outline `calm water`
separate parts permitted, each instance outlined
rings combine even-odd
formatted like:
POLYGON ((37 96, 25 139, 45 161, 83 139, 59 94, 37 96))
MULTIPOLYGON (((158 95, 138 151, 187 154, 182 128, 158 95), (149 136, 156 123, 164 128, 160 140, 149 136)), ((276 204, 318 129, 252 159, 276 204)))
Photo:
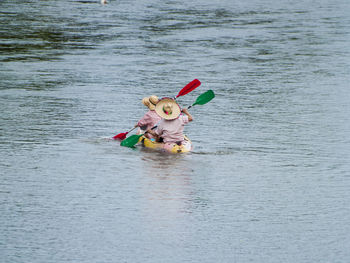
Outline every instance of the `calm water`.
POLYGON ((350 47, 350 2, 346 0, 294 1, 174 0, 162 1, 140 0, 115 0, 104 6, 97 0, 40 1, 0 0, 0 261, 4 263, 99 262, 131 262, 350 262, 350 47), (106 138, 130 129, 146 110, 140 100, 147 95, 173 96, 193 78, 201 79, 202 85, 194 91, 178 100, 183 107, 192 104, 199 94, 209 89, 215 90, 216 98, 208 104, 191 108, 195 120, 185 128, 194 145, 193 153, 179 156, 165 155, 144 150, 124 148, 106 138))

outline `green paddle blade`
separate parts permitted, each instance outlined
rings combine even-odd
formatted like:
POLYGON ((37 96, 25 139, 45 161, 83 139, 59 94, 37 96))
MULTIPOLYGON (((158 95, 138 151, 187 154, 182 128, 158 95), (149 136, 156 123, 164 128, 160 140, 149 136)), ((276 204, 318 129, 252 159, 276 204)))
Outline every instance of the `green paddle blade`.
POLYGON ((194 104, 191 106, 198 105, 203 105, 207 103, 212 100, 215 96, 214 92, 211 90, 209 90, 199 96, 198 97, 194 104))
POLYGON ((138 143, 139 139, 143 134, 139 135, 132 135, 129 137, 123 140, 120 145, 123 146, 132 148, 133 147, 138 143))

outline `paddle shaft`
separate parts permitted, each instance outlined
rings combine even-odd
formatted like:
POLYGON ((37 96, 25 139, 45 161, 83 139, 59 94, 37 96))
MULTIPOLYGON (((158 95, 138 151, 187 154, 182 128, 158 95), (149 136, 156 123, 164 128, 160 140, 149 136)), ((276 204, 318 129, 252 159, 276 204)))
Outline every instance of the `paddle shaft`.
POLYGON ((139 126, 136 126, 134 127, 130 130, 126 133, 129 133, 138 127, 139 126))

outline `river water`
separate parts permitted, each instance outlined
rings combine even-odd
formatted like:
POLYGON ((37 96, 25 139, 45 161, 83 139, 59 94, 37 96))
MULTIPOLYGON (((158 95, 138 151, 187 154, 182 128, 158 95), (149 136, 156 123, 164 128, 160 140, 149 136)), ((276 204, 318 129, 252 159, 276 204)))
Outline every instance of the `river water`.
POLYGON ((210 0, 139 0, 111 0, 106 6, 94 0, 41 1, 0 0, 0 261, 4 263, 29 262, 107 262, 350 262, 350 47, 350 2, 346 0, 257 1, 210 0), (202 86, 177 100, 183 107, 191 105, 200 94, 209 89, 215 92, 216 98, 205 105, 197 105, 190 110, 195 120, 184 128, 194 144, 193 153, 183 155, 171 155, 121 147, 118 142, 107 140, 115 134, 128 131, 146 111, 140 100, 149 95, 174 96, 189 82, 197 77, 202 82, 202 86))

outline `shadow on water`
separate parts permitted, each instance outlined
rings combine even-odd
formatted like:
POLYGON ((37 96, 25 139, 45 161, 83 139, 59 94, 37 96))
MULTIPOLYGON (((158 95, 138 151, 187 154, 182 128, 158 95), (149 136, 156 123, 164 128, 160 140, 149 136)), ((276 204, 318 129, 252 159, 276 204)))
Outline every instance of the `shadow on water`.
POLYGON ((203 207, 207 206, 205 198, 204 200, 197 191, 193 181, 194 171, 193 165, 190 154, 176 155, 142 149, 141 165, 144 178, 147 184, 145 190, 147 213, 151 218, 155 219, 168 227, 177 227, 177 222, 187 214, 191 213, 199 207, 203 207))
MULTIPOLYGON (((100 33, 114 25, 108 25, 100 23, 88 22, 81 21, 80 16, 69 16, 61 17, 57 15, 57 12, 64 12, 64 6, 58 6, 54 9, 48 5, 35 5, 35 8, 27 3, 8 3, 9 7, 7 9, 12 11, 0 11, 0 26, 1 34, 0 55, 0 62, 11 62, 20 61, 24 62, 33 61, 56 61, 62 59, 63 55, 79 51, 84 53, 84 50, 94 49, 97 45, 115 36, 108 34, 100 33), (30 13, 27 9, 33 9, 30 13)), ((81 14, 83 9, 77 8, 76 3, 71 7, 81 14)), ((88 3, 86 0, 80 3, 88 3)))
POLYGON ((147 161, 151 161, 152 167, 156 169, 162 169, 171 171, 172 170, 178 167, 179 163, 185 161, 186 155, 190 155, 192 153, 180 154, 173 154, 162 151, 157 151, 140 146, 138 148, 143 155, 142 160, 147 161))

